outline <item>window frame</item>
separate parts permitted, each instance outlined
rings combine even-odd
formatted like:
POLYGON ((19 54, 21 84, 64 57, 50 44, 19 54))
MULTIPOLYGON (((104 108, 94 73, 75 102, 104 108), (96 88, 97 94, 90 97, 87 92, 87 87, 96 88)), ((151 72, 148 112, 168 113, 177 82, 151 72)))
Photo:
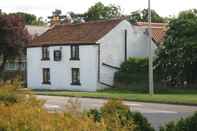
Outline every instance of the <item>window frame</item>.
POLYGON ((54 61, 61 61, 62 57, 62 53, 61 50, 54 50, 53 54, 54 52, 54 61), (58 52, 59 53, 59 57, 56 57, 56 53, 58 52))
POLYGON ((42 68, 42 83, 45 84, 51 84, 50 79, 50 68, 42 68), (45 77, 45 75, 46 75, 46 76, 45 77))
POLYGON ((70 49, 71 55, 70 53, 71 57, 70 60, 80 60, 79 55, 79 45, 72 45, 71 44, 70 49))
POLYGON ((49 56, 50 58, 49 53, 49 47, 47 46, 43 46, 42 49, 42 59, 40 59, 45 61, 46 60, 50 60, 49 56))
POLYGON ((71 85, 81 85, 80 80, 80 68, 72 68, 71 71, 72 78, 72 82, 71 85), (76 71, 76 75, 75 77, 75 73, 76 71))

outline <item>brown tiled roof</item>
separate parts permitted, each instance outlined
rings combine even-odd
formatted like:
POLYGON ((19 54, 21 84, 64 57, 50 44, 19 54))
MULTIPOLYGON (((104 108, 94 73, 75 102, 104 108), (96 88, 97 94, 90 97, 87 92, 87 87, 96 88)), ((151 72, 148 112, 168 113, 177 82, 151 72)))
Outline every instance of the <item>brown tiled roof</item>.
POLYGON ((113 20, 103 21, 85 22, 87 23, 74 24, 58 25, 49 30, 40 36, 35 38, 33 41, 29 46, 38 46, 49 45, 54 44, 52 45, 61 44, 91 44, 95 43, 107 33, 111 30, 118 24, 123 20, 121 19, 115 19, 113 20))
MULTIPOLYGON (((152 29, 152 37, 154 41, 158 44, 162 43, 164 40, 165 35, 167 30, 167 24, 165 23, 151 23, 152 29)), ((142 27, 147 28, 148 24, 147 22, 137 22, 137 26, 141 26, 142 27)))

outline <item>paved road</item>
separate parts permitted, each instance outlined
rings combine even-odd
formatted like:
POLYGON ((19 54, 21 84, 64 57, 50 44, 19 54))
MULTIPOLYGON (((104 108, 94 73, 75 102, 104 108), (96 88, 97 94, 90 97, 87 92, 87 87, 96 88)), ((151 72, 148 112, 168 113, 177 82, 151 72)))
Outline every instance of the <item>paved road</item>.
MULTIPOLYGON (((197 111, 197 106, 188 106, 180 105, 160 104, 149 103, 137 102, 132 102, 124 101, 125 104, 129 106, 132 111, 136 111, 140 112, 145 116, 146 116, 149 121, 152 125, 154 127, 158 130, 160 126, 163 125, 168 122, 171 121, 180 119, 181 117, 185 117, 189 116, 193 114, 193 112, 197 111)), ((103 99, 83 98, 72 98, 68 97, 50 96, 44 96, 38 95, 37 98, 44 100, 46 100, 44 107, 45 108, 49 111, 62 111, 65 109, 65 105, 69 99, 77 100, 80 104, 81 109, 84 110, 92 109, 97 108, 99 108, 107 101, 103 99)))

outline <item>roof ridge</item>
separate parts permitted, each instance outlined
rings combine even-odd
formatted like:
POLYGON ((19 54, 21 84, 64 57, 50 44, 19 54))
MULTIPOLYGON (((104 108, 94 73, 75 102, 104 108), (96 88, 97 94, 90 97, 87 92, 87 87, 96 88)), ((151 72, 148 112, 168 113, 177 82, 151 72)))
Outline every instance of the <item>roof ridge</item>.
POLYGON ((54 27, 61 26, 73 26, 77 25, 90 24, 101 23, 113 21, 121 21, 125 19, 122 18, 113 18, 115 19, 103 20, 94 20, 85 22, 77 23, 73 23, 63 24, 57 25, 54 27))

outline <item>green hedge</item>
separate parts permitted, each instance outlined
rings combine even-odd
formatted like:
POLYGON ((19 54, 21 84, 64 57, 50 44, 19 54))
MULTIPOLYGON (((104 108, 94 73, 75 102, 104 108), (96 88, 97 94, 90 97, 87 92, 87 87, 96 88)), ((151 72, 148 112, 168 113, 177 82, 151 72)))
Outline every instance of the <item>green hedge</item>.
POLYGON ((127 61, 122 63, 121 66, 120 70, 119 71, 115 73, 115 78, 114 76, 115 83, 133 84, 138 83, 147 83, 148 81, 148 59, 146 58, 129 58, 127 61))
POLYGON ((176 123, 172 122, 169 123, 163 127, 160 128, 160 131, 197 131, 197 112, 192 116, 188 117, 184 119, 183 118, 176 123))

